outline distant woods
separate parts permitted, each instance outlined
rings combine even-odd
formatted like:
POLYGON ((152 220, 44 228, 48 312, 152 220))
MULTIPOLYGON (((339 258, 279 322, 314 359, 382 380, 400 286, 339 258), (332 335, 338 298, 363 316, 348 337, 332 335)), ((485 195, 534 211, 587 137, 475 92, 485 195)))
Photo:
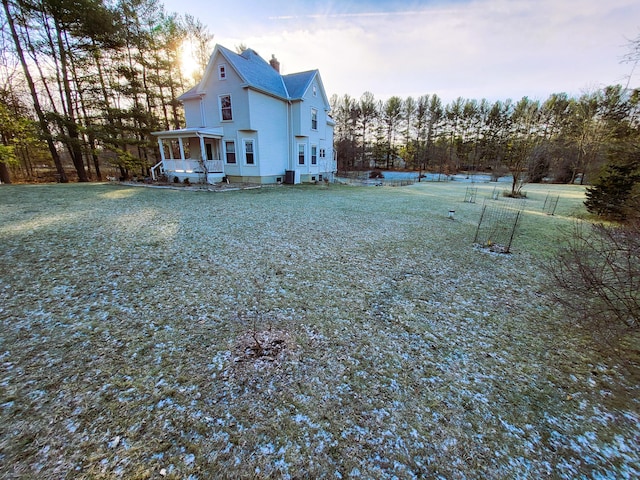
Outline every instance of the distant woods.
POLYGON ((446 173, 489 171, 495 178, 510 173, 514 176, 513 193, 517 194, 523 183, 546 180, 561 183, 585 182, 595 180, 602 166, 614 157, 620 160, 638 145, 640 114, 640 92, 617 86, 611 86, 574 98, 562 93, 550 95, 544 102, 524 97, 517 101, 508 100, 492 102, 481 100, 459 98, 445 105, 437 95, 402 98, 394 96, 384 101, 375 99, 372 93, 366 92, 358 99, 348 95, 331 97, 332 113, 336 121, 335 144, 340 170, 401 168, 446 173))
MULTIPOLYGON (((184 127, 182 108, 177 99, 201 77, 213 47, 209 29, 191 16, 166 12, 160 0, 1 0, 0 19, 0 180, 6 183, 12 181, 83 181, 104 179, 103 165, 109 165, 110 174, 125 178, 148 175, 149 168, 158 161, 159 152, 151 131, 184 127), (191 65, 185 63, 185 48, 190 51, 191 65)), ((560 92, 544 100, 529 99, 494 101, 459 98, 445 105, 437 95, 379 100, 368 91, 359 98, 333 96, 331 100, 335 129, 335 146, 339 169, 401 168, 451 173, 462 171, 486 171, 497 177, 513 173, 513 192, 517 194, 523 182, 547 180, 564 183, 594 183, 600 172, 610 172, 614 190, 618 190, 616 178, 638 170, 633 162, 639 148, 640 92, 621 86, 609 86, 574 98, 560 92)), ((632 42, 626 61, 636 64, 640 58, 640 37, 632 42)), ((607 209, 608 198, 593 198, 594 210, 607 209)), ((634 185, 623 187, 634 193, 634 185)))
POLYGON ((118 0, 114 2, 99 0, 3 0, 0 16, 0 180, 7 183, 14 177, 26 181, 49 180, 50 165, 55 165, 55 179, 62 182, 73 180, 85 181, 102 179, 101 160, 108 159, 109 164, 117 167, 117 176, 144 175, 158 157, 157 144, 149 133, 153 131, 182 127, 183 116, 177 97, 193 85, 202 73, 212 48, 212 35, 199 21, 188 15, 168 14, 158 0, 118 0), (184 46, 190 47, 195 65, 182 64, 184 46))

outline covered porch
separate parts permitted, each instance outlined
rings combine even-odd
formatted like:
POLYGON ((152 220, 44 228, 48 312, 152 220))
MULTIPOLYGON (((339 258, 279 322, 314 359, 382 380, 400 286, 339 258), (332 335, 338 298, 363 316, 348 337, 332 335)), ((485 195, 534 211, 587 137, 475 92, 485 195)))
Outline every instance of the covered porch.
POLYGON ((187 179, 194 183, 215 183, 221 181, 225 175, 222 154, 221 141, 224 131, 220 128, 189 128, 156 132, 151 133, 158 138, 161 161, 151 168, 152 179, 157 180, 160 175, 165 174, 169 181, 178 181, 183 182, 187 179))

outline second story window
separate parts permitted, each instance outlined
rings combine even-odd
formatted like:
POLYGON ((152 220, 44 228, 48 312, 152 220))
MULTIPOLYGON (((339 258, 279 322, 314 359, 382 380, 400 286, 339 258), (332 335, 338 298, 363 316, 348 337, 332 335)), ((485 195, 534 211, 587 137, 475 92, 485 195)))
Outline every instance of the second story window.
POLYGON ((232 121, 232 112, 231 95, 224 95, 220 97, 220 103, 221 117, 222 121, 232 121))
POLYGON ((311 129, 313 130, 317 130, 318 124, 318 112, 316 109, 312 109, 311 112, 311 129))

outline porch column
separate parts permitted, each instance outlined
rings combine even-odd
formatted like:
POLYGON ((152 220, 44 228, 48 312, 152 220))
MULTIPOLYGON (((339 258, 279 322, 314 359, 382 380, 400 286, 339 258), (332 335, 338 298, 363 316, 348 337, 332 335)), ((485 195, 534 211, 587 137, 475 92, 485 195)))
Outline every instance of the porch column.
MULTIPOLYGON (((161 163, 164 168, 164 162, 165 158, 162 139, 158 136, 158 143, 161 159, 161 163)), ((151 174, 152 178, 155 182, 156 176, 155 169, 158 165, 154 165, 151 169, 151 174)))
POLYGON ((204 138, 203 136, 199 135, 200 146, 202 167, 203 167, 205 179, 205 183, 208 183, 208 174, 207 157, 204 138))
POLYGON ((178 136, 180 155, 181 159, 183 168, 183 170, 186 174, 187 169, 186 166, 184 148, 183 142, 183 138, 178 136))
POLYGON ((208 160, 213 160, 207 158, 206 153, 204 137, 200 136, 199 135, 201 153, 201 157, 204 162, 205 162, 208 160))
POLYGON ((165 154, 163 146, 163 142, 162 138, 158 137, 158 142, 160 153, 161 159, 164 164, 165 158, 165 154))

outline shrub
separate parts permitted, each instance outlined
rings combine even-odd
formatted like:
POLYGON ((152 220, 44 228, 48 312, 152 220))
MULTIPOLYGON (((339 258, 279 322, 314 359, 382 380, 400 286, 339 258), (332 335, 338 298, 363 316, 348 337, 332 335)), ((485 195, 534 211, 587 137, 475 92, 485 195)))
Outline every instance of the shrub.
POLYGON ((637 334, 640 329, 640 222, 635 221, 622 226, 598 224, 576 224, 567 239, 567 244, 546 267, 553 284, 552 294, 558 302, 564 306, 568 317, 592 332, 599 341, 617 345, 629 333, 637 334))

